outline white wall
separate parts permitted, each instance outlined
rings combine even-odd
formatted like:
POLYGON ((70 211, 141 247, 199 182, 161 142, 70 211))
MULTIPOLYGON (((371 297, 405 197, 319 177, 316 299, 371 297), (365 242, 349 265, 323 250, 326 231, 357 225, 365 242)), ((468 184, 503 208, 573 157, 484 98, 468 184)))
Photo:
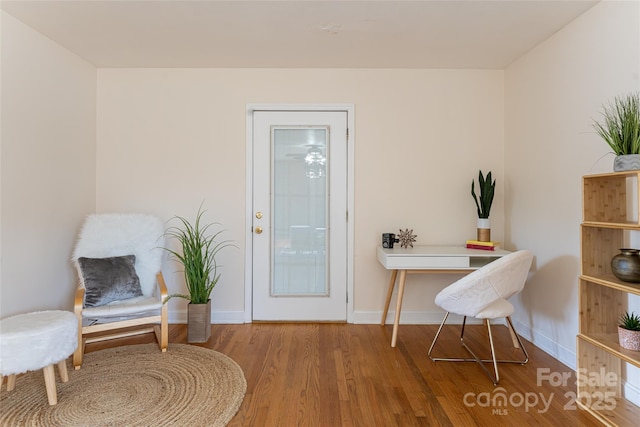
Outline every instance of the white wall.
POLYGON ((1 124, 1 234, 0 317, 33 310, 60 308, 71 309, 75 279, 69 262, 72 244, 83 216, 95 209, 95 143, 96 69, 92 66, 0 10, 1 38, 1 124))
MULTIPOLYGON (((99 69, 98 74, 97 211, 147 211, 168 219, 175 214, 192 218, 203 199, 211 218, 222 223, 239 248, 225 251, 221 258, 223 275, 213 294, 214 320, 233 322, 244 309, 245 175, 246 138, 245 133, 246 105, 253 103, 331 103, 351 103, 355 105, 355 281, 354 305, 358 321, 379 322, 389 275, 377 262, 374 255, 382 232, 413 228, 420 244, 462 243, 475 236, 476 212, 469 188, 479 169, 492 170, 498 179, 498 193, 492 217, 495 239, 503 235, 503 71, 468 70, 363 70, 223 69, 99 69)), ((405 301, 404 318, 425 321, 429 314, 441 315, 432 298, 451 276, 410 277, 405 301), (435 286, 415 286, 420 281, 435 286)), ((167 265, 165 272, 171 292, 181 291, 182 280, 174 265, 167 265)), ((172 300, 170 309, 176 319, 184 308, 184 301, 172 300)))
POLYGON ((593 119, 599 119, 602 105, 616 96, 640 90, 640 2, 606 2, 597 5, 564 29, 510 66, 505 72, 505 173, 507 177, 505 215, 509 219, 506 231, 507 241, 518 247, 532 250, 536 256, 534 274, 517 302, 515 318, 537 345, 570 366, 575 367, 575 339, 578 329, 578 303, 577 299, 580 247, 579 225, 582 220, 581 177, 586 174, 612 171, 613 154, 607 155, 608 147, 595 133, 592 127, 593 119))

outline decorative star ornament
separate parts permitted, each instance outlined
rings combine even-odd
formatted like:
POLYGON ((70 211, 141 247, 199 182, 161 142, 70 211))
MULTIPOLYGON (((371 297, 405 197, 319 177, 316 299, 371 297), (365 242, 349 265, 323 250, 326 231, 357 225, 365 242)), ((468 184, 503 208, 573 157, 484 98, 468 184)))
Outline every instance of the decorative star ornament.
POLYGON ((417 235, 413 235, 413 229, 409 230, 408 228, 404 231, 400 228, 398 238, 401 247, 406 248, 410 247, 413 248, 413 244, 416 240, 417 235))

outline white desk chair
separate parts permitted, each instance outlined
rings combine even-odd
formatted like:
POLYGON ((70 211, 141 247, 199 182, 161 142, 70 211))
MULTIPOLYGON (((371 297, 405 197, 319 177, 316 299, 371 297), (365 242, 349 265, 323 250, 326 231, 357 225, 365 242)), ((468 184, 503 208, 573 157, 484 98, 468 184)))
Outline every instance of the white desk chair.
POLYGON ((521 291, 524 287, 533 257, 529 251, 521 250, 502 257, 473 272, 445 288, 435 297, 435 303, 446 311, 442 322, 428 351, 429 358, 433 361, 446 361, 463 362, 474 361, 479 364, 495 385, 499 383, 498 363, 515 363, 524 364, 528 362, 529 357, 519 337, 514 328, 510 317, 514 310, 513 306, 507 299, 521 291), (461 329, 460 340, 463 347, 471 354, 473 358, 451 358, 433 357, 432 352, 450 312, 464 317, 461 329), (490 320, 505 317, 515 348, 521 348, 524 358, 520 360, 497 360, 496 357, 491 329, 490 320), (467 345, 464 340, 464 331, 467 317, 483 319, 487 326, 492 359, 480 359, 467 345), (492 363, 494 371, 493 377, 485 365, 487 362, 492 363))

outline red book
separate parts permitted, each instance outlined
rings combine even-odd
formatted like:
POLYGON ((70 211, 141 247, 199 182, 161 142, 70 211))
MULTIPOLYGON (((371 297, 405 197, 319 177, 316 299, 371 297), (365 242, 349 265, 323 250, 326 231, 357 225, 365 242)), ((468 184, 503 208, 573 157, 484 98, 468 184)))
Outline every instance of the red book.
POLYGON ((494 251, 496 247, 492 246, 478 245, 472 244, 468 244, 467 243, 466 248, 473 249, 478 249, 483 250, 494 251))

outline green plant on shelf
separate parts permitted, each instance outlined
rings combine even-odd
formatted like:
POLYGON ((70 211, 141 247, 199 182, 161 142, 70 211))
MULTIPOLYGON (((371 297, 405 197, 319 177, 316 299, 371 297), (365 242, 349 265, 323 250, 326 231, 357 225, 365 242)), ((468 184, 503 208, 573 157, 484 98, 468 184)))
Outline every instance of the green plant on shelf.
POLYGON ((640 331, 640 316, 634 312, 628 313, 630 312, 625 312, 620 318, 619 322, 619 326, 625 329, 632 331, 640 331))
POLYGON ((623 96, 616 97, 608 106, 604 106, 604 110, 602 114, 603 123, 595 121, 593 125, 598 134, 609 146, 616 155, 640 154, 640 91, 623 96))

